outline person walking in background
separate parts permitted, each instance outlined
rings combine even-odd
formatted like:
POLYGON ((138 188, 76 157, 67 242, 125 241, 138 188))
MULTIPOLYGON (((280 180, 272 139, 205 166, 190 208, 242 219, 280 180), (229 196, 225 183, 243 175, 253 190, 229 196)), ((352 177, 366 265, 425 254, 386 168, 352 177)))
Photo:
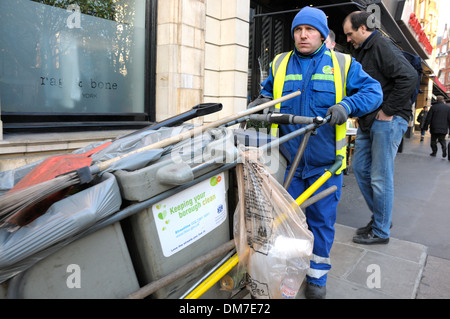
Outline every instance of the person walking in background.
POLYGON ((428 107, 426 106, 424 106, 422 110, 419 114, 417 118, 417 122, 419 122, 421 131, 421 136, 420 141, 423 141, 424 139, 425 134, 426 130, 427 130, 425 125, 428 112, 428 107))
POLYGON ((356 50, 354 54, 356 60, 362 64, 364 70, 381 84, 383 91, 383 102, 377 110, 358 119, 359 126, 355 143, 355 150, 352 162, 353 171, 362 194, 372 214, 371 221, 365 226, 357 229, 356 234, 352 241, 361 244, 385 244, 389 242, 394 194, 394 160, 412 114, 411 106, 411 97, 416 87, 418 76, 416 71, 392 41, 372 26, 372 13, 363 11, 354 11, 343 20, 343 29, 347 39, 356 50))
MULTIPOLYGON (((295 17, 292 23, 291 34, 294 41, 294 50, 277 55, 271 64, 269 75, 261 84, 262 88, 259 98, 249 104, 249 108, 272 98, 277 98, 301 89, 301 95, 277 105, 278 112, 311 117, 332 115, 328 125, 320 126, 309 139, 288 191, 295 200, 325 172, 335 161, 338 154, 345 153, 346 138, 345 133, 347 116, 361 116, 376 109, 382 101, 382 92, 380 84, 368 75, 351 56, 329 50, 325 44, 329 31, 327 17, 323 11, 310 7, 304 7, 295 17), (343 75, 346 78, 334 77, 335 73, 343 75), (338 67, 341 72, 335 72, 338 67)), ((329 178, 317 191, 321 191, 335 185, 338 191, 305 208, 305 213, 308 225, 314 236, 313 254, 307 276, 305 294, 306 298, 324 298, 326 294, 327 273, 331 268, 329 254, 334 240, 337 205, 340 199, 343 180, 342 174, 338 172, 329 178)), ((299 136, 283 144, 293 160, 304 136, 299 136)), ((282 136, 299 129, 302 125, 281 125, 280 128, 272 126, 270 134, 282 136)), ((288 164, 287 172, 291 169, 288 164)))
POLYGON ((431 139, 430 145, 432 150, 431 156, 435 157, 438 149, 437 142, 441 143, 442 151, 442 157, 446 158, 447 154, 447 148, 445 138, 450 126, 450 106, 447 104, 445 104, 444 97, 440 95, 437 98, 437 103, 431 106, 430 110, 426 118, 426 128, 430 127, 431 139))

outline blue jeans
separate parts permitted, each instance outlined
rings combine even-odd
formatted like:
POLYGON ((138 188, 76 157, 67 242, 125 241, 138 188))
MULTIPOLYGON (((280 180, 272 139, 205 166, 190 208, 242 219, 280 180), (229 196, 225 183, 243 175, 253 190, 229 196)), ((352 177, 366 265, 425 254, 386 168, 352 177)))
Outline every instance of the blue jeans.
POLYGON ((390 235, 390 228, 392 217, 392 211, 394 195, 394 162, 397 151, 403 136, 407 130, 408 124, 406 120, 399 116, 394 116, 392 121, 385 121, 375 120, 369 132, 364 132, 358 129, 355 145, 355 151, 352 163, 353 171, 362 194, 369 208, 372 212, 372 230, 374 234, 382 238, 388 238, 390 235))

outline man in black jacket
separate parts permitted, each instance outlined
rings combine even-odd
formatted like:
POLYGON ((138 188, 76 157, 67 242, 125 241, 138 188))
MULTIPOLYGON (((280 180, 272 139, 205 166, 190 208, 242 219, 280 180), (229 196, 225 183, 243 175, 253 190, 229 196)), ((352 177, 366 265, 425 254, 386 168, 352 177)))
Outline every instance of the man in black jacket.
POLYGON ((343 29, 348 41, 353 45, 356 50, 354 55, 356 60, 362 64, 364 70, 381 84, 383 92, 383 102, 377 110, 358 119, 359 128, 358 128, 352 165, 354 173, 360 189, 372 214, 371 220, 367 226, 358 228, 353 241, 362 244, 385 244, 389 242, 394 194, 394 160, 412 114, 410 98, 416 87, 418 76, 416 71, 390 39, 383 36, 381 32, 375 29, 370 12, 356 11, 346 17, 343 23, 343 29))
POLYGON ((420 123, 421 135, 420 141, 422 142, 424 139, 425 133, 427 129, 425 125, 428 112, 428 107, 425 105, 422 110, 419 114, 416 121, 420 123))
POLYGON ((436 156, 437 150, 437 140, 441 144, 442 150, 442 157, 446 158, 447 154, 447 148, 445 140, 445 136, 449 130, 450 124, 450 106, 444 103, 444 97, 440 95, 441 96, 437 96, 437 103, 433 105, 427 115, 425 123, 425 127, 427 130, 430 125, 431 140, 430 144, 432 151, 431 156, 436 156))

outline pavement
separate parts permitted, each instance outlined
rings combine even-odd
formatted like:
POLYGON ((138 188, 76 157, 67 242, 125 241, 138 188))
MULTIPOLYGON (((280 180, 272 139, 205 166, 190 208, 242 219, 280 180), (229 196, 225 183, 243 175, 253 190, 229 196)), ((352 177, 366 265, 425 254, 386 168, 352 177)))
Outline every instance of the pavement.
MULTIPOLYGON (((395 173, 395 196, 393 212, 393 224, 390 241, 385 245, 362 245, 351 242, 357 228, 366 225, 371 215, 359 190, 350 167, 348 174, 344 176, 343 194, 338 207, 335 242, 330 253, 332 268, 328 274, 327 291, 327 299, 443 299, 450 298, 450 233, 448 229, 450 222, 450 161, 441 157, 440 145, 437 157, 430 157, 429 132, 421 143, 419 133, 417 132, 409 138, 404 139, 402 152, 397 154, 395 173)), ((299 299, 304 295, 299 293, 299 299)))

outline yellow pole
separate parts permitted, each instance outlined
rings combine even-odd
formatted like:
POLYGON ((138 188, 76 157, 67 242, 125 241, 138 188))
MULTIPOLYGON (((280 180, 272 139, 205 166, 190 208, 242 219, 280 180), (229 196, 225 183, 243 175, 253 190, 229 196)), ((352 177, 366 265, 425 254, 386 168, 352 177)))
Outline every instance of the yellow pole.
POLYGON ((296 202, 299 206, 307 199, 321 186, 322 186, 324 182, 332 176, 332 174, 328 171, 327 171, 318 179, 304 192, 296 199, 296 202))
POLYGON ((239 260, 236 252, 232 257, 228 260, 218 269, 212 274, 203 282, 198 286, 189 294, 184 299, 197 299, 229 272, 233 267, 237 265, 239 260))
MULTIPOLYGON (((323 185, 324 182, 332 176, 332 173, 329 171, 327 171, 318 179, 307 189, 295 200, 295 203, 299 206, 313 194, 319 187, 323 185)), ((278 227, 288 216, 288 215, 289 214, 285 213, 280 215, 274 220, 274 227, 278 227)), ((291 205, 295 205, 293 201, 291 205)))
POLYGON ((321 186, 334 174, 339 170, 342 165, 344 158, 342 155, 338 155, 334 164, 317 180, 304 192, 296 199, 296 202, 299 206, 307 199, 321 186))

